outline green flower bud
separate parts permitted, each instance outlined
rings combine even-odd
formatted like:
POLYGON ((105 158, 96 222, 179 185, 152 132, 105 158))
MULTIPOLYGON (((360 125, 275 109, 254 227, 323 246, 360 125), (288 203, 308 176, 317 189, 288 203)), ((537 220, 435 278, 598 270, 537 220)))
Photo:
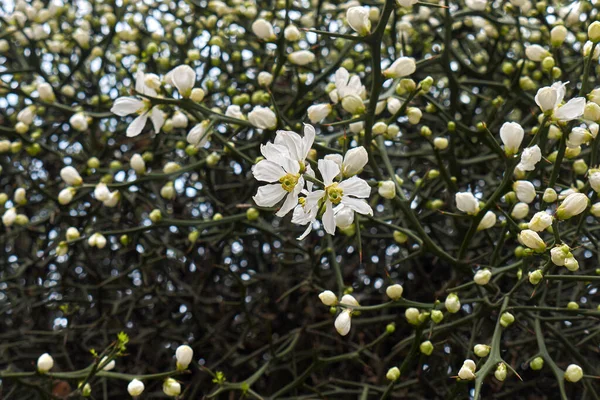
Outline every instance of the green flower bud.
POLYGON ((431 355, 434 349, 434 348, 433 344, 429 341, 425 341, 420 344, 420 352, 428 356, 431 355))
POLYGON ((530 362, 530 368, 535 371, 540 370, 543 368, 544 362, 543 358, 539 356, 535 358, 530 362))

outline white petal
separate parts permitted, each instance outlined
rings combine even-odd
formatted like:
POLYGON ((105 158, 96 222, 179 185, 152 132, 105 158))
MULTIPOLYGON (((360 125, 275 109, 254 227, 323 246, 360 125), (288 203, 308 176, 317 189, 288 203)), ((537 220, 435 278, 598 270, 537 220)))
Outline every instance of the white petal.
POLYGON ((364 199, 357 199, 346 196, 343 196, 341 202, 343 205, 348 207, 361 214, 373 216, 373 213, 372 209, 369 205, 364 199))
POLYGON ((266 159, 274 162, 280 165, 283 165, 282 157, 289 157, 289 153, 286 147, 282 145, 279 145, 269 142, 264 145, 261 145, 260 149, 261 153, 266 159))
MULTIPOLYGON (((286 197, 286 199, 283 204, 279 211, 275 214, 279 217, 283 217, 289 213, 298 203, 298 195, 299 191, 294 190, 293 192, 289 193, 286 197)), ((299 185, 296 186, 299 187, 299 185)))
POLYGON ((271 184, 259 187, 257 193, 253 198, 257 205, 263 207, 271 207, 278 203, 288 192, 284 190, 280 183, 275 184, 271 184))
POLYGON ((276 182, 283 176, 285 175, 285 172, 280 165, 268 160, 262 160, 252 167, 252 172, 254 176, 257 180, 271 183, 276 182))
POLYGON ((306 229, 303 233, 303 234, 298 237, 297 240, 303 240, 312 230, 312 223, 309 223, 307 228, 306 229))
POLYGON ((282 145, 286 147, 290 153, 290 157, 294 160, 301 160, 301 155, 303 151, 303 145, 301 137, 297 133, 290 131, 279 130, 276 134, 275 143, 277 145, 282 145))
POLYGON ((322 176, 325 185, 330 185, 335 177, 340 173, 340 168, 334 161, 322 159, 318 161, 318 168, 322 176))
POLYGON ((583 115, 586 102, 585 98, 580 97, 569 100, 565 105, 558 108, 554 113, 554 118, 564 121, 568 121, 573 120, 579 118, 583 115))
POLYGON ((343 190, 343 195, 345 196, 349 195, 361 198, 365 198, 369 197, 371 191, 370 187, 366 181, 358 177, 354 176, 339 183, 338 187, 343 190))
POLYGON ((115 114, 119 116, 125 116, 134 113, 143 108, 144 104, 141 100, 133 97, 118 97, 115 101, 110 111, 115 114))
POLYGON ((159 133, 160 130, 164 124, 165 120, 165 117, 163 112, 156 106, 151 109, 150 116, 153 126, 155 133, 159 133))
POLYGON ((316 132, 313 126, 309 124, 304 124, 304 136, 302 140, 303 144, 303 150, 302 159, 305 159, 308 155, 308 154, 312 147, 316 134, 316 132))
POLYGON ((332 204, 328 199, 326 202, 326 210, 323 215, 322 218, 323 225, 326 232, 334 236, 336 227, 335 222, 334 213, 332 204))
POLYGON ((128 127, 126 131, 126 135, 129 137, 134 137, 140 134, 144 127, 147 121, 148 117, 148 113, 144 113, 136 118, 128 127))

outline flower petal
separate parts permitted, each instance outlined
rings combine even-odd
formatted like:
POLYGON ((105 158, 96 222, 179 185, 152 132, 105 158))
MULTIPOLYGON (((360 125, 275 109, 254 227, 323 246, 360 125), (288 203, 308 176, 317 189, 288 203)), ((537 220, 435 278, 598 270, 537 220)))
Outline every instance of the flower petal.
POLYGON ((148 113, 144 113, 136 118, 132 122, 128 127, 126 131, 126 135, 129 137, 134 137, 140 134, 144 127, 147 121, 148 117, 148 113))
POLYGON ((156 106, 151 109, 150 113, 150 117, 152 122, 155 133, 159 133, 165 121, 165 116, 163 112, 157 107, 159 106, 156 106))
POLYGON ((318 168, 322 176, 324 182, 326 186, 331 184, 336 176, 340 173, 340 169, 338 165, 333 161, 324 159, 318 160, 318 168))
POLYGON ((277 145, 282 145, 286 147, 290 153, 290 157, 294 160, 302 160, 303 147, 303 143, 301 137, 297 133, 290 131, 279 130, 276 132, 275 143, 277 145))
POLYGON ((288 192, 284 190, 280 183, 272 184, 266 185, 259 187, 257 193, 253 198, 253 199, 258 206, 265 207, 271 207, 278 203, 288 192))
POLYGON ((369 205, 364 199, 357 199, 347 196, 343 196, 341 202, 343 205, 348 207, 359 213, 364 215, 368 215, 372 216, 373 214, 372 208, 369 205))
POLYGON ((345 337, 349 333, 351 326, 351 310, 343 310, 337 317, 334 323, 335 328, 340 335, 345 337))
POLYGON ((366 198, 370 196, 371 189, 368 183, 364 180, 355 176, 354 176, 339 183, 338 187, 343 190, 343 195, 346 196, 348 195, 361 198, 366 198))
POLYGON ((122 117, 127 115, 132 114, 144 107, 144 102, 134 97, 118 97, 115 101, 110 111, 115 114, 122 117))
MULTIPOLYGON (((298 203, 298 197, 299 191, 295 190, 287 195, 285 200, 282 206, 278 212, 277 211, 276 216, 281 217, 283 217, 289 213, 298 203)), ((301 188, 299 184, 297 184, 296 187, 300 187, 301 190, 301 188)))
POLYGON ((252 167, 252 172, 254 176, 257 180, 271 183, 276 182, 283 176, 286 174, 282 167, 274 162, 267 160, 262 160, 252 167))
POLYGON ((303 148, 302 159, 305 159, 310 151, 314 142, 315 136, 316 136, 316 132, 313 126, 309 124, 304 124, 304 136, 302 139, 303 144, 303 148))
POLYGON ((573 120, 579 118, 583 115, 585 107, 586 101, 584 97, 578 97, 568 101, 566 104, 558 108, 554 113, 554 117, 559 120, 564 121, 568 121, 573 120))
POLYGON ((335 222, 333 207, 332 203, 328 200, 326 202, 326 209, 322 217, 322 221, 326 232, 334 236, 336 227, 335 222))

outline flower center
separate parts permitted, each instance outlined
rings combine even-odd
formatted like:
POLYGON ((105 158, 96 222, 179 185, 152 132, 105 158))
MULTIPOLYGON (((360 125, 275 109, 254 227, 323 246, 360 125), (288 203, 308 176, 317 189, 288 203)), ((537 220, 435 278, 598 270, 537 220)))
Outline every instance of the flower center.
POLYGON ((338 187, 338 183, 332 183, 332 184, 326 187, 326 194, 331 203, 335 205, 339 204, 341 202, 343 194, 343 190, 342 189, 338 187))
POLYGON ((279 179, 279 181, 282 185, 283 189, 287 191, 288 192, 292 192, 294 189, 299 179, 300 175, 301 174, 294 174, 288 173, 279 179))

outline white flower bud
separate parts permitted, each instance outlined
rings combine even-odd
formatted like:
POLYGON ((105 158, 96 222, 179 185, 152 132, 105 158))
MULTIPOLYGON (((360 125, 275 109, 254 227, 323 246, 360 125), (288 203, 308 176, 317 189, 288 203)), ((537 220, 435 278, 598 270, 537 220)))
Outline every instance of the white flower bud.
POLYGON ((120 199, 120 192, 118 191, 114 191, 109 193, 109 195, 107 199, 103 201, 103 205, 107 207, 115 207, 118 203, 120 199))
POLYGON ((39 96, 42 101, 49 103, 53 103, 56 99, 53 90, 52 86, 49 84, 44 82, 44 83, 39 84, 37 89, 38 91, 39 96))
POLYGON ((2 221, 4 225, 8 227, 12 226, 15 222, 17 217, 16 208, 12 207, 5 211, 2 217, 2 221))
POLYGON ((514 122, 505 122, 500 129, 500 136, 505 148, 505 153, 508 155, 512 155, 517 153, 522 142, 524 137, 524 131, 522 127, 518 123, 514 122))
POLYGON ((261 71, 258 75, 257 79, 260 86, 266 87, 270 86, 272 82, 274 77, 271 73, 265 71, 261 71))
POLYGON ((363 146, 360 146, 355 148, 348 150, 344 156, 342 168, 341 168, 343 176, 346 178, 353 176, 361 172, 368 161, 368 154, 366 150, 363 146))
POLYGON ((595 21, 589 25, 588 30, 588 37, 591 42, 596 43, 600 42, 600 22, 596 21, 595 21))
POLYGON ((536 145, 524 149, 521 155, 521 159, 519 163, 516 168, 525 171, 531 171, 535 170, 536 164, 540 161, 542 157, 540 148, 536 145))
POLYGON ((138 396, 142 394, 145 388, 144 384, 140 380, 134 379, 130 381, 127 387, 128 392, 130 396, 134 397, 138 396))
POLYGON ((558 208, 556 212, 557 218, 561 220, 568 219, 584 212, 589 204, 589 198, 585 194, 581 193, 573 193, 568 195, 558 208))
POLYGON ((325 291, 324 291, 319 294, 319 298, 324 305, 328 306, 332 306, 336 305, 338 301, 336 295, 331 291, 327 290, 325 291))
POLYGON ((326 103, 314 105, 308 108, 307 112, 309 120, 314 124, 319 123, 327 117, 331 113, 332 109, 331 105, 326 103))
POLYGON ((408 322, 413 325, 418 325, 419 323, 419 317, 420 313, 418 309, 413 307, 412 307, 405 309, 405 317, 407 321, 408 322))
POLYGON ((582 53, 584 57, 590 57, 590 54, 592 59, 593 60, 597 60, 600 56, 600 46, 595 46, 594 48, 594 45, 591 41, 587 41, 584 45, 582 51, 582 53), (595 52, 591 53, 592 49, 593 47, 595 52))
POLYGON ((52 368, 54 364, 54 360, 53 359, 48 353, 44 353, 38 358, 37 363, 37 370, 41 373, 46 373, 52 368))
POLYGON ((157 75, 152 73, 148 73, 143 75, 144 80, 144 84, 150 88, 155 90, 160 88, 162 83, 160 77, 157 75))
POLYGON ((102 183, 98 183, 95 188, 94 193, 95 198, 99 201, 106 201, 110 196, 110 192, 106 184, 102 183))
POLYGON ((389 369, 386 374, 386 379, 387 379, 391 381, 395 381, 399 379, 401 374, 401 373, 398 367, 393 367, 389 369))
POLYGON ((596 122, 600 120, 600 107, 599 105, 591 101, 586 103, 584 108, 583 115, 583 119, 596 122))
POLYGON ((77 228, 73 227, 69 227, 66 232, 66 236, 65 234, 67 240, 70 241, 78 239, 80 236, 80 234, 77 228))
POLYGON ((486 268, 478 271, 477 272, 474 277, 474 282, 478 285, 483 286, 488 284, 492 276, 492 271, 486 268))
POLYGON ((110 371, 115 368, 116 362, 114 359, 109 362, 106 361, 108 361, 108 357, 104 356, 101 360, 99 366, 105 365, 104 366, 102 369, 102 371, 110 371))
POLYGON ((526 217, 529 212, 529 207, 527 203, 520 202, 516 204, 515 205, 511 212, 511 216, 515 219, 522 219, 526 217))
POLYGON ((551 255, 551 259, 554 264, 558 266, 564 266, 566 258, 568 257, 572 257, 572 255, 568 246, 566 245, 560 245, 551 249, 550 253, 551 255))
POLYGON ((475 11, 484 11, 487 5, 487 0, 465 0, 465 3, 467 7, 475 11))
POLYGON ((551 56, 551 53, 540 45, 535 44, 533 45, 527 45, 525 49, 525 53, 528 59, 532 61, 539 62, 540 62, 545 58, 551 56))
POLYGON ((579 265, 578 262, 572 254, 571 255, 571 256, 566 258, 565 261, 564 265, 569 271, 574 272, 578 270, 579 269, 579 265))
POLYGON ((356 94, 348 94, 342 98, 341 103, 344 110, 352 114, 360 114, 364 112, 365 108, 364 103, 361 97, 356 94))
POLYGON ((88 124, 87 119, 83 113, 74 113, 69 120, 70 125, 74 129, 78 131, 84 131, 88 129, 88 124))
POLYGON ((400 57, 391 64, 387 69, 383 71, 383 75, 387 78, 399 78, 411 75, 413 73, 416 71, 416 64, 414 58, 408 57, 400 57))
POLYGON ((171 70, 165 77, 165 82, 176 88, 179 93, 182 97, 189 97, 195 85, 196 81, 196 72, 190 66, 186 65, 180 65, 171 70))
POLYGON ((99 233, 95 233, 90 236, 88 240, 88 244, 92 247, 96 247, 100 249, 104 248, 106 246, 107 242, 106 238, 103 235, 99 233))
POLYGON ((172 117, 171 120, 174 128, 186 128, 188 124, 188 120, 187 116, 183 113, 179 111, 176 111, 172 117))
POLYGON ((351 326, 351 309, 346 309, 341 311, 334 322, 334 326, 336 330, 341 336, 345 336, 349 333, 351 326))
POLYGON ((417 4, 418 0, 396 0, 396 1, 399 6, 406 7, 410 7, 416 4, 417 4))
POLYGON ((460 310, 461 306, 461 304, 458 295, 454 293, 450 293, 452 294, 448 295, 445 301, 445 306, 448 312, 452 313, 456 313, 460 310))
POLYGON ((575 364, 570 364, 567 368, 564 374, 564 378, 568 381, 573 383, 577 382, 583 378, 583 371, 581 367, 575 364))
POLYGON ((58 200, 61 205, 65 205, 69 204, 72 200, 76 192, 74 188, 69 187, 60 191, 58 196, 58 200))
POLYGON ((390 113, 390 114, 395 115, 402 106, 403 102, 398 99, 394 97, 389 97, 387 100, 387 108, 390 113))
POLYGON ((456 205, 459 210, 468 214, 472 215, 476 215, 479 211, 479 202, 471 192, 458 192, 455 196, 456 205))
POLYGON ((255 35, 260 39, 268 41, 276 39, 276 36, 272 24, 264 19, 258 19, 252 23, 252 30, 255 35))
POLYGON ((22 124, 30 125, 32 124, 34 119, 35 119, 35 108, 34 106, 30 106, 21 110, 17 115, 17 121, 24 123, 22 124))
POLYGON ((369 19, 369 13, 366 7, 359 6, 355 6, 348 9, 346 15, 347 21, 350 27, 360 35, 365 36, 369 34, 371 27, 371 22, 369 19))
POLYGON ((513 189, 515 192, 518 199, 523 202, 528 203, 532 203, 536 196, 535 188, 531 182, 523 180, 518 180, 513 185, 513 189))
POLYGON ((491 348, 490 346, 482 344, 478 344, 474 346, 474 354, 481 358, 488 356, 490 352, 491 348))
POLYGON ((311 52, 307 50, 300 50, 292 53, 288 55, 288 60, 293 64, 297 65, 302 66, 306 65, 310 63, 315 60, 315 55, 311 52))
POLYGON ((130 165, 133 170, 139 175, 144 174, 146 171, 146 165, 144 160, 142 156, 141 155, 136 153, 131 157, 130 161, 130 165))
POLYGON ((183 370, 187 369, 193 358, 193 350, 190 346, 186 345, 181 345, 176 349, 176 353, 177 367, 179 370, 183 370))
POLYGON ((553 224, 553 217, 545 211, 541 211, 534 214, 528 225, 529 229, 534 231, 539 232, 543 231, 553 224))
POLYGON ((167 162, 163 167, 163 173, 168 174, 174 173, 180 170, 181 168, 181 166, 176 162, 174 162, 170 161, 172 162, 167 162))
POLYGON ((401 298, 403 293, 403 288, 402 286, 398 284, 393 284, 395 285, 391 285, 386 288, 386 295, 393 300, 397 300, 401 298))
POLYGON ((499 363, 495 372, 494 373, 495 378, 501 382, 505 380, 507 375, 507 369, 505 364, 503 363, 499 363))
POLYGON ((496 223, 497 218, 495 213, 491 211, 487 211, 483 218, 481 220, 477 228, 478 232, 479 231, 487 229, 492 228, 496 223))
POLYGON ((543 278, 543 271, 540 269, 536 270, 531 272, 529 272, 528 277, 529 282, 533 285, 537 285, 543 278))
POLYGON ((520 232, 518 236, 519 242, 531 249, 532 249, 538 252, 543 252, 546 248, 545 242, 541 238, 538 233, 529 229, 527 229, 520 232))
POLYGON ((205 93, 203 89, 199 88, 193 88, 190 95, 190 99, 195 102, 200 102, 204 99, 205 95, 205 93))
POLYGON ((336 226, 341 229, 345 229, 349 227, 353 224, 354 220, 354 212, 351 208, 342 206, 342 207, 336 210, 334 215, 335 221, 336 226))
POLYGON ((23 205, 27 203, 27 199, 26 190, 23 188, 17 188, 14 194, 14 202, 20 205, 23 205))
POLYGON ((458 373, 458 377, 462 380, 472 380, 476 378, 475 372, 476 368, 476 364, 472 360, 468 359, 464 361, 464 362, 458 373))
POLYGON ((422 113, 420 109, 416 107, 408 107, 406 116, 407 115, 409 123, 415 125, 419 123, 422 117, 422 113))
POLYGON ((291 24, 285 28, 284 32, 284 36, 287 41, 293 42, 298 41, 301 37, 301 33, 295 25, 291 24))
POLYGON ((596 202, 598 203, 593 204, 590 210, 591 214, 596 217, 600 217, 600 202, 596 202))
POLYGON ((558 25, 553 28, 550 33, 551 43, 553 46, 557 47, 561 45, 564 41, 565 40, 568 33, 568 31, 566 27, 562 25, 558 25))
POLYGON ((442 137, 438 137, 434 139, 433 144, 434 142, 434 147, 438 150, 443 150, 447 148, 449 144, 449 142, 447 138, 442 137))
POLYGON ((379 195, 387 199, 393 199, 396 195, 396 187, 394 182, 390 180, 388 181, 379 182, 379 184, 378 191, 379 195))
POLYGON ((83 180, 78 172, 75 168, 71 166, 68 166, 61 169, 60 174, 61 178, 65 183, 69 185, 76 186, 83 184, 83 180))
POLYGON ((277 126, 277 116, 273 111, 266 107, 256 106, 248 115, 248 120, 251 124, 260 129, 275 129, 277 126))

